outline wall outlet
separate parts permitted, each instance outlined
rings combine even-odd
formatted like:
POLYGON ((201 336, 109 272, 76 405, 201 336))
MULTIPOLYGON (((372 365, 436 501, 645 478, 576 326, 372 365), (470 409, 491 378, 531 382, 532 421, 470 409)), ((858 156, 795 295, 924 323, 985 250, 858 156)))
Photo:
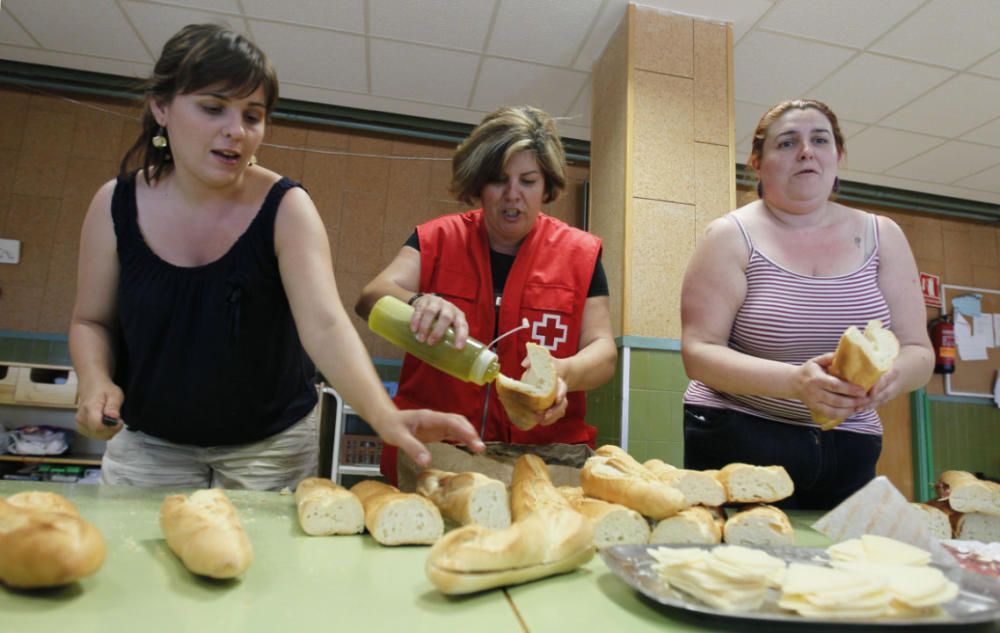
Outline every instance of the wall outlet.
POLYGON ((20 248, 21 244, 20 240, 6 239, 0 238, 0 264, 15 264, 19 263, 20 257, 20 248))

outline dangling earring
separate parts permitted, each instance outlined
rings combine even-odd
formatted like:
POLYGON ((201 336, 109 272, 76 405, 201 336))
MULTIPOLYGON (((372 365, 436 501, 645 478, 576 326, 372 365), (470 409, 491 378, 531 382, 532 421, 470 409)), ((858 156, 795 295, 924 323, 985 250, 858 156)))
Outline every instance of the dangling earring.
POLYGON ((258 162, 256 155, 252 155, 247 164, 248 167, 251 167, 257 164, 258 162))
POLYGON ((157 149, 165 149, 168 145, 168 138, 164 135, 165 129, 161 126, 160 126, 156 135, 151 138, 151 144, 157 149))
POLYGON ((832 190, 834 193, 838 192, 840 187, 840 183, 839 176, 836 176, 833 185, 832 190))
POLYGON ((759 198, 763 199, 764 195, 763 186, 762 182, 758 181, 756 188, 759 198))

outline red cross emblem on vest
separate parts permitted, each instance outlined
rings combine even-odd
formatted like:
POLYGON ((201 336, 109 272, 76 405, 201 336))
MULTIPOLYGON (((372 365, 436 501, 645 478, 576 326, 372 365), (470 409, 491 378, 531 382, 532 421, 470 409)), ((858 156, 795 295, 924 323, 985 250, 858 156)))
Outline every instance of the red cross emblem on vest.
POLYGON ((555 351, 559 345, 567 340, 568 336, 568 326, 562 323, 560 315, 556 314, 544 314, 542 320, 533 322, 531 330, 531 339, 541 346, 546 348, 551 351, 555 351))

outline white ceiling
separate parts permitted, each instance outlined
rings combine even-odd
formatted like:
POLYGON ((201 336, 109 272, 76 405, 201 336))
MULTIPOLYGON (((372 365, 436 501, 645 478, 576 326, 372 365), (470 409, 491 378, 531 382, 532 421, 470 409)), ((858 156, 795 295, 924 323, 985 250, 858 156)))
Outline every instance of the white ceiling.
MULTIPOLYGON (((272 57, 282 82, 283 97, 474 124, 487 112, 502 104, 528 102, 559 116, 564 136, 590 139, 590 67, 624 14, 627 0, 77 0, 2 0, 0 15, 0 58, 126 76, 146 76, 164 41, 181 26, 194 22, 221 22, 249 35, 272 57)), ((847 179, 1000 204, 1000 0, 645 0, 643 4, 734 24, 737 160, 746 162, 751 131, 767 106, 785 98, 814 97, 828 102, 841 119, 849 154, 842 176, 847 179)))

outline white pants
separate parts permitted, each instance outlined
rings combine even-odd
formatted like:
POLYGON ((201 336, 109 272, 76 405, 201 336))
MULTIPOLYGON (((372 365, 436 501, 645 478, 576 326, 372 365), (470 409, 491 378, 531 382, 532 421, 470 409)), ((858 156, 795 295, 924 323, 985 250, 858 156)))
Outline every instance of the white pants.
POLYGON ((317 408, 314 408, 306 417, 284 431, 260 441, 240 445, 207 447, 177 444, 136 431, 123 430, 108 441, 102 462, 102 484, 129 485, 140 487, 225 488, 263 490, 279 490, 285 487, 293 488, 304 478, 317 475, 318 466, 319 441, 317 408))

